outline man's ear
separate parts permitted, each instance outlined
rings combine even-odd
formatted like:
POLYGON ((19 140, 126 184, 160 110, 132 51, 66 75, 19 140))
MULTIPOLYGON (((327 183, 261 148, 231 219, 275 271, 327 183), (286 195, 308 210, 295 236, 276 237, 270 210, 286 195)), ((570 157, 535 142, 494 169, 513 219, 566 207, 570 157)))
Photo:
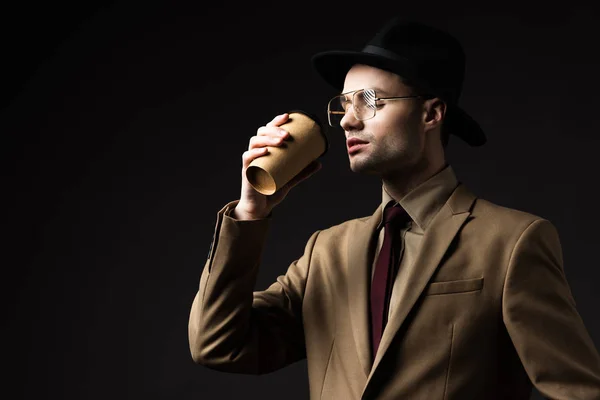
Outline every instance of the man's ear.
POLYGON ((445 116, 447 107, 444 101, 436 97, 436 98, 429 99, 424 102, 425 114, 425 119, 424 123, 428 130, 436 127, 441 125, 445 116))

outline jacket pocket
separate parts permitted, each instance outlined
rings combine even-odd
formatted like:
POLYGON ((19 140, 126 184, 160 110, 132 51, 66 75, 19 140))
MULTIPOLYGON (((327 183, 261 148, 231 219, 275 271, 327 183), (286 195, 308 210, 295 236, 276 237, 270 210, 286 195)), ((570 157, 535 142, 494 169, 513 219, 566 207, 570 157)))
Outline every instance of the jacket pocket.
POLYGON ((439 282, 431 282, 427 287, 425 291, 425 296, 433 295, 437 295, 468 292, 477 291, 481 290, 483 286, 483 278, 477 278, 473 279, 439 282))

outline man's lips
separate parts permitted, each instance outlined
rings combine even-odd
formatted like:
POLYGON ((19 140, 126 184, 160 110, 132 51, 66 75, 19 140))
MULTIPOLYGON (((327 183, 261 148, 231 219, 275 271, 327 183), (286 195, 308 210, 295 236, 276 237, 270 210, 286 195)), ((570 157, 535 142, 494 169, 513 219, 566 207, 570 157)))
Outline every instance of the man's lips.
POLYGON ((363 147, 368 144, 368 142, 357 138, 348 138, 346 144, 347 142, 347 147, 349 155, 350 154, 352 154, 358 151, 363 147))

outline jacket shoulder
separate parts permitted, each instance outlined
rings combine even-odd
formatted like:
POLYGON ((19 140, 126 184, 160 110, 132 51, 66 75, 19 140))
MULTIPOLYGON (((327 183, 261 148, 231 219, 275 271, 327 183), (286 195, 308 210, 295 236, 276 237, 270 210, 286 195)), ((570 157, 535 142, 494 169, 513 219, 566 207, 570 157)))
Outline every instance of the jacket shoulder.
POLYGON ((360 228, 361 227, 372 218, 375 216, 363 216, 365 217, 360 217, 349 219, 339 223, 322 229, 320 233, 327 235, 337 235, 344 232, 351 231, 356 228, 360 228))
POLYGON ((370 226, 373 221, 372 218, 377 218, 376 214, 348 219, 336 224, 325 227, 319 230, 319 241, 326 241, 329 243, 334 243, 347 240, 351 236, 365 229, 371 229, 370 226))
POLYGON ((508 223, 520 221, 527 223, 528 221, 530 223, 536 220, 541 220, 546 219, 539 215, 519 209, 501 205, 482 198, 477 198, 473 207, 472 212, 473 216, 477 217, 494 219, 500 221, 504 221, 508 223))
POLYGON ((491 235, 492 238, 499 234, 502 237, 511 237, 517 240, 531 225, 541 223, 548 229, 556 231, 555 225, 548 219, 540 215, 515 208, 500 205, 491 201, 479 198, 475 201, 471 211, 470 222, 470 228, 485 236, 491 235))

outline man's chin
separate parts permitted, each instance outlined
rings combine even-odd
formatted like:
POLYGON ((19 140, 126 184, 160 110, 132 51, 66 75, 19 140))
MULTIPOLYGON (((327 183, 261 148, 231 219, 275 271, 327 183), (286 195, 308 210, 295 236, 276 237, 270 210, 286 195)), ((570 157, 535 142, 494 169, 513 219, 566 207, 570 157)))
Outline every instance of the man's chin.
POLYGON ((352 172, 362 174, 377 175, 378 171, 375 167, 375 166, 369 163, 363 162, 358 161, 360 160, 351 160, 350 163, 350 168, 352 172))

